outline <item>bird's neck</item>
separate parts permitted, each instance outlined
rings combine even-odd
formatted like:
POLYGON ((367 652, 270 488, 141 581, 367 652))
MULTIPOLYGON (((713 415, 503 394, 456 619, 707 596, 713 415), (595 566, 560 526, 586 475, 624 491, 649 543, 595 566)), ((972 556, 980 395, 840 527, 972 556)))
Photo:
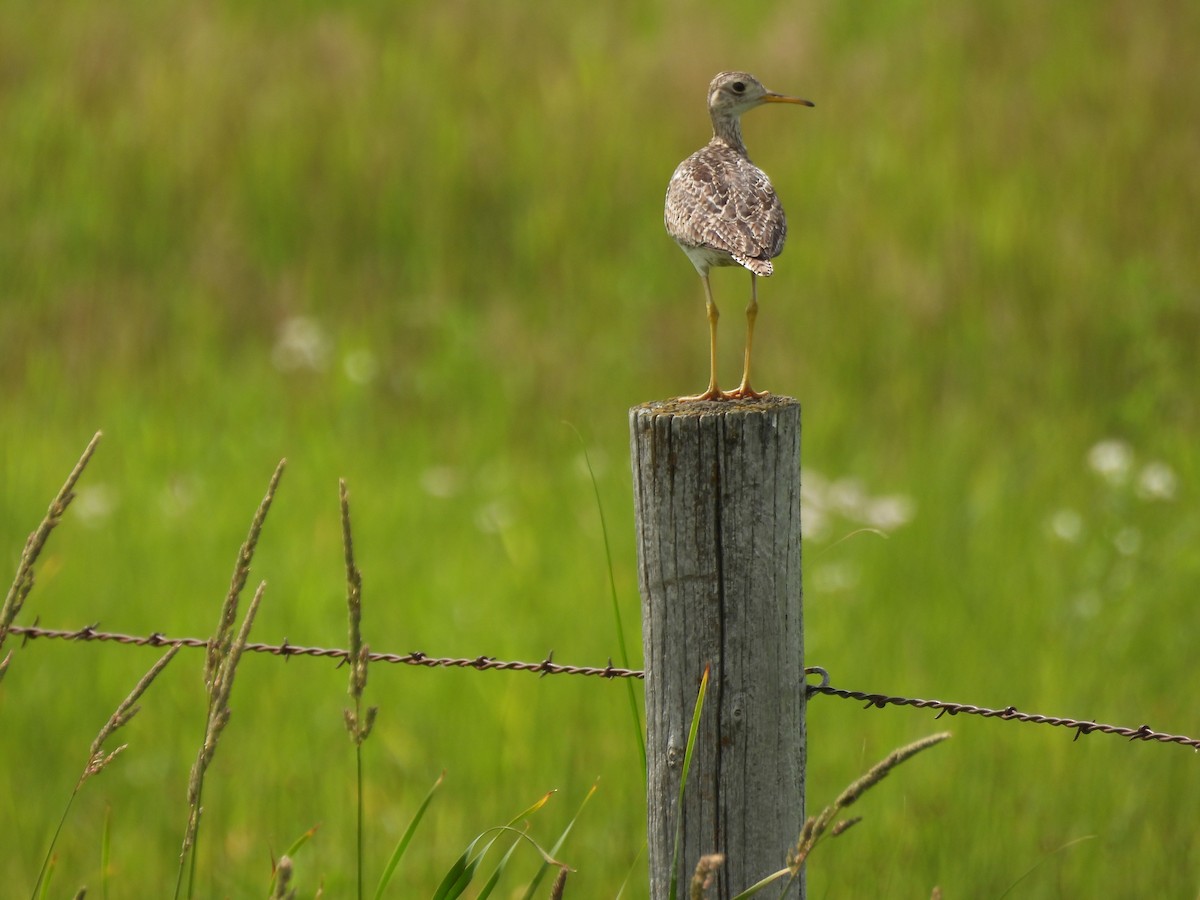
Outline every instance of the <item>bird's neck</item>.
POLYGON ((747 156, 746 148, 744 144, 740 127, 740 118, 735 115, 726 115, 712 114, 713 133, 713 139, 724 143, 743 156, 747 156))

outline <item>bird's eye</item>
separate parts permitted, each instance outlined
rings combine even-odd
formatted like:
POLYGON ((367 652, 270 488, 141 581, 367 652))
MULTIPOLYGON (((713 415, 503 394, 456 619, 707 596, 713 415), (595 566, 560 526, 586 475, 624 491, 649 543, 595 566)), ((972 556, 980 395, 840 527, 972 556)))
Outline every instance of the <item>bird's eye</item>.
POLYGON ((734 92, 739 94, 744 92, 746 88, 745 82, 740 81, 732 83, 731 87, 734 92))

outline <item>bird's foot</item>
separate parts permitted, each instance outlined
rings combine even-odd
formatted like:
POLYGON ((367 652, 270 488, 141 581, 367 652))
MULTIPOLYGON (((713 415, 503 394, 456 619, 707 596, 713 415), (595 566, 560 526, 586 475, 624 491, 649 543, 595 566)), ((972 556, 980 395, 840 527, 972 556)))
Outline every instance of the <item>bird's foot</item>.
POLYGON ((677 401, 682 402, 717 401, 727 399, 729 395, 725 392, 720 390, 715 384, 711 384, 706 391, 699 394, 679 397, 677 401))
POLYGON ((720 392, 721 399, 732 400, 754 400, 763 398, 769 396, 769 391, 758 392, 753 390, 749 384, 744 383, 737 388, 731 391, 725 392, 720 392))

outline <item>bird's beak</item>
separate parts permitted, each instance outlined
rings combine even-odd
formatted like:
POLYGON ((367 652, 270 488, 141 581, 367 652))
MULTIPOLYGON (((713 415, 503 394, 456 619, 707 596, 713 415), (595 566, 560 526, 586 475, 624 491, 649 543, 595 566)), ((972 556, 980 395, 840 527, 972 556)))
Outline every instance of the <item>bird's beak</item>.
POLYGON ((784 95, 773 92, 767 92, 762 98, 762 102, 771 103, 785 103, 801 105, 809 107, 815 107, 814 103, 808 100, 784 95))

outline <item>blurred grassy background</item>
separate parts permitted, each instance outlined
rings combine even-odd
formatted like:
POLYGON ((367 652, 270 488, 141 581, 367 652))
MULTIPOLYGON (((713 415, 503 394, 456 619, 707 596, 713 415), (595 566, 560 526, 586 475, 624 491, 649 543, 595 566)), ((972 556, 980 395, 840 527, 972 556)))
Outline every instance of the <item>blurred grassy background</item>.
MULTIPOLYGON (((702 292, 691 266, 661 230, 661 199, 674 164, 708 139, 703 90, 714 72, 736 66, 817 103, 816 110, 757 110, 744 123, 751 154, 771 175, 791 217, 791 243, 762 294, 756 382, 804 402, 807 654, 842 686, 962 700, 1195 733, 1200 446, 1200 264, 1195 235, 1200 198, 1200 80, 1194 77, 1200 6, 1166 2, 931 4, 617 2, 576 8, 493 4, 61 3, 42 16, 0 1, 0 544, 10 564, 93 430, 107 434, 69 517, 53 538, 23 622, 202 635, 210 632, 240 543, 277 458, 290 461, 254 570, 270 583, 255 637, 329 646, 345 641, 337 477, 349 479, 365 593, 365 635, 375 650, 601 663, 617 654, 598 518, 572 423, 596 462, 631 644, 640 645, 625 414, 631 404, 700 389, 707 370, 702 292), (876 521, 879 501, 892 510, 890 539, 845 534, 876 521)), ((810 896, 997 896, 1041 860, 1014 896, 1195 896, 1200 889, 1199 780, 1187 750, 956 719, 956 740, 911 764, 864 800, 865 822, 813 858, 810 896)), ((373 874, 440 769, 450 775, 405 866, 406 895, 423 896, 472 834, 559 788, 533 830, 550 840, 599 775, 601 787, 561 855, 578 869, 571 895, 613 897, 644 842, 643 782, 619 683, 375 667, 367 698, 383 710, 367 749, 373 874)), ((352 749, 341 726, 346 674, 319 662, 247 658, 206 797, 202 895, 265 894, 269 857, 317 822, 322 829, 297 860, 302 887, 344 897, 352 882, 352 749)), ((32 885, 46 842, 96 731, 154 653, 41 642, 19 649, 0 693, 0 863, 12 885, 32 885)), ((146 698, 125 755, 81 796, 60 846, 60 888, 96 882, 103 809, 113 807, 114 897, 154 895, 173 879, 189 765, 203 725, 200 654, 180 656, 146 698)), ((810 705, 810 805, 817 808, 887 749, 946 725, 914 711, 869 712, 821 698, 810 705)), ((722 380, 737 378, 746 282, 729 270, 713 277, 723 316, 722 380)))

